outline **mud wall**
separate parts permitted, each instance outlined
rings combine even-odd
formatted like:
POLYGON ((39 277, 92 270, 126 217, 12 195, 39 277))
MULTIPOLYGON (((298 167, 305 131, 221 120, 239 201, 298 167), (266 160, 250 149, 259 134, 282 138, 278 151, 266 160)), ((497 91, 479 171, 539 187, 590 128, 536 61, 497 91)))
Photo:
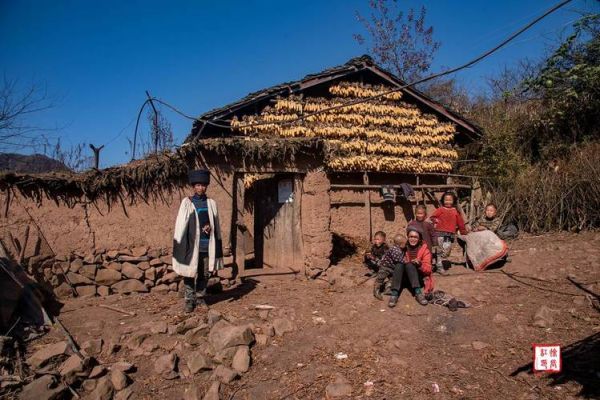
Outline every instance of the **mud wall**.
POLYGON ((330 229, 330 201, 329 194, 330 184, 329 179, 326 173, 321 171, 314 171, 306 174, 303 181, 302 188, 302 199, 301 210, 303 246, 306 272, 308 276, 315 276, 328 267, 330 263, 330 257, 332 249, 332 235, 330 229))
MULTIPOLYGON (((186 186, 172 193, 163 193, 160 199, 137 200, 132 203, 126 196, 123 204, 117 202, 109 206, 100 200, 96 204, 80 202, 71 207, 62 203, 58 204, 49 199, 43 199, 40 203, 18 196, 12 196, 7 206, 7 196, 5 192, 0 193, 0 203, 3 209, 0 219, 0 238, 10 248, 11 241, 8 236, 9 231, 18 244, 23 243, 25 230, 28 225, 30 232, 25 258, 41 254, 39 247, 41 241, 46 252, 52 252, 60 258, 65 258, 73 253, 91 254, 101 250, 118 250, 143 246, 154 249, 158 249, 165 254, 170 254, 175 220, 182 197, 193 194, 191 187, 186 186)), ((229 255, 233 183, 232 174, 226 171, 220 171, 213 178, 207 194, 216 201, 218 205, 225 253, 229 255)))
MULTIPOLYGON (((354 239, 358 244, 369 240, 369 218, 365 205, 365 194, 363 190, 347 190, 331 189, 330 193, 331 205, 331 228, 332 233, 349 238, 354 239)), ((435 208, 432 202, 419 191, 415 192, 415 201, 410 202, 398 195, 395 203, 385 203, 379 190, 369 190, 371 207, 370 209, 372 233, 382 230, 390 237, 397 233, 404 233, 408 222, 414 217, 414 209, 417 204, 425 204, 430 214, 435 208)), ((375 185, 398 185, 402 183, 409 183, 416 186, 416 176, 390 174, 386 176, 373 176, 369 183, 375 185)), ((341 176, 331 175, 330 179, 333 184, 362 184, 362 176, 358 174, 341 176)), ((434 177, 427 177, 420 180, 420 184, 438 184, 445 183, 444 178, 434 177)))

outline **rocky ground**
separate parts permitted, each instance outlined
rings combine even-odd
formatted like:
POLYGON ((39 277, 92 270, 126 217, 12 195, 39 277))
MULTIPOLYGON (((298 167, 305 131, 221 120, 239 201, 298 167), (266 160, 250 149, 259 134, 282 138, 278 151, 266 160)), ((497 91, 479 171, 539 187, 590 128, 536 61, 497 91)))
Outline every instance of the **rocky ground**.
MULTIPOLYGON (((419 306, 408 293, 403 293, 395 310, 372 297, 372 281, 366 277, 357 257, 343 259, 315 282, 298 276, 256 277, 210 297, 210 309, 184 315, 181 300, 176 292, 139 293, 70 299, 64 306, 59 317, 81 347, 83 360, 73 353, 58 329, 28 345, 26 369, 38 378, 22 390, 21 398, 38 399, 72 395, 71 389, 83 398, 96 399, 301 399, 346 398, 398 399, 402 398, 477 399, 497 398, 536 399, 594 398, 600 395, 600 312, 594 308, 596 300, 566 278, 582 283, 586 289, 600 294, 600 234, 591 232, 579 234, 557 234, 523 238, 511 243, 511 261, 500 270, 477 273, 455 265, 448 276, 436 277, 436 287, 473 305, 455 312, 438 305, 419 306), (557 375, 531 374, 532 343, 556 343, 562 346, 563 372, 557 375)), ((9 390, 3 397, 10 398, 19 395, 9 390)))

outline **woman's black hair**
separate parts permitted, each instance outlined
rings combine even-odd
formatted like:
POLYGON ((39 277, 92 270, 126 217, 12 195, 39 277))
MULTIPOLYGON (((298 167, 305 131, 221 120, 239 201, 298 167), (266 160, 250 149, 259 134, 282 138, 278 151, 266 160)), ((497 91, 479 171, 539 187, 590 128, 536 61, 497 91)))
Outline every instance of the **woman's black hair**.
POLYGON ((456 206, 457 202, 457 197, 455 193, 451 191, 447 191, 443 193, 440 199, 440 202, 443 207, 444 203, 444 198, 447 196, 451 196, 453 200, 453 206, 456 206))
POLYGON ((408 238, 408 234, 409 236, 410 232, 415 232, 419 234, 419 243, 417 244, 421 244, 423 241, 423 233, 417 228, 413 226, 409 226, 407 229, 407 240, 408 238))

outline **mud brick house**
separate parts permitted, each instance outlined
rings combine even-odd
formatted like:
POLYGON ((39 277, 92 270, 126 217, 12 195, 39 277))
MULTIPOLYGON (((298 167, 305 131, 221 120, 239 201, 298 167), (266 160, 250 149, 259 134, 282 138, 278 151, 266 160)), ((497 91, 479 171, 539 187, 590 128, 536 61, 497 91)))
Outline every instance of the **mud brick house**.
MULTIPOLYGON (((241 276, 259 272, 300 272, 313 277, 329 266, 335 238, 368 239, 375 230, 397 232, 404 228, 417 202, 432 204, 437 192, 452 188, 469 192, 470 182, 460 183, 451 173, 461 150, 479 136, 478 127, 404 83, 363 56, 338 67, 253 93, 237 102, 209 112, 198 118, 185 142, 174 151, 155 155, 120 166, 77 174, 3 174, 0 179, 2 218, 0 237, 5 247, 32 268, 46 258, 43 274, 48 278, 57 272, 56 262, 68 270, 76 258, 79 266, 96 265, 93 272, 89 267, 85 278, 93 282, 104 269, 119 270, 124 279, 140 281, 149 288, 173 284, 157 276, 169 274, 168 262, 174 221, 181 198, 189 194, 186 177, 189 168, 204 167, 210 169, 213 178, 208 194, 218 202, 227 260, 241 276), (124 267, 110 266, 114 263, 147 263, 163 269, 155 274, 141 276, 132 269, 125 275, 124 267), (401 184, 410 184, 415 196, 404 198, 401 184)), ((114 283, 104 271, 105 284, 95 283, 98 287, 114 283)))

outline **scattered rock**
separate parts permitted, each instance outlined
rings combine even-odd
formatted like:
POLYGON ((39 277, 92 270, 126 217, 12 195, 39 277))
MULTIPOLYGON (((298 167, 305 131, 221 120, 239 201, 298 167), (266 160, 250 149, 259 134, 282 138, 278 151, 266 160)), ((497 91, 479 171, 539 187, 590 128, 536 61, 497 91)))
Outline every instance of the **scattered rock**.
POLYGON ((146 292, 148 292, 148 288, 144 284, 138 280, 134 279, 128 279, 116 283, 111 286, 111 289, 118 293, 146 292))
POLYGON ((209 341, 213 346, 216 351, 229 347, 240 345, 250 345, 254 340, 254 335, 249 326, 235 326, 224 320, 220 320, 211 328, 209 335, 209 341))
POLYGON ((188 356, 187 365, 191 373, 195 374, 200 371, 205 370, 209 370, 213 369, 213 363, 205 356, 199 352, 194 352, 188 356))
POLYGON ((118 370, 112 370, 109 376, 112 384, 115 389, 115 390, 119 391, 123 389, 129 385, 129 378, 122 372, 118 370))
POLYGON ((96 279, 96 283, 100 285, 110 286, 120 281, 121 279, 121 274, 119 271, 111 269, 102 269, 97 272, 96 279))
POLYGON ((169 290, 169 286, 164 284, 159 284, 152 288, 152 292, 157 292, 161 293, 168 292, 169 290))
POLYGON ((99 355, 102 351, 103 341, 100 337, 99 339, 94 339, 83 342, 81 345, 82 350, 84 350, 86 354, 91 355, 99 355))
POLYGON ((139 263, 140 262, 149 261, 149 258, 146 256, 141 256, 139 257, 126 255, 122 255, 117 259, 121 262, 139 263))
POLYGON ((248 346, 239 346, 233 358, 231 366, 235 370, 240 373, 244 373, 248 371, 250 366, 251 358, 250 354, 250 350, 248 346))
POLYGON ((83 374, 86 368, 86 364, 89 365, 89 359, 86 361, 82 360, 79 356, 74 354, 69 357, 65 362, 63 362, 59 368, 59 373, 65 380, 68 384, 72 384, 78 376, 83 374))
POLYGON ((268 345, 269 341, 269 336, 264 334, 258 334, 256 335, 255 336, 257 345, 264 346, 268 345))
POLYGON ((140 270, 145 271, 149 269, 150 267, 150 263, 145 261, 144 262, 138 263, 137 266, 140 270))
POLYGON ((493 319, 493 322, 499 324, 509 322, 509 319, 504 315, 499 313, 495 315, 493 319))
POLYGON ((200 387, 196 384, 192 384, 185 389, 183 396, 183 400, 203 400, 203 398, 200 387))
POLYGON ((76 258, 70 263, 69 270, 75 273, 79 271, 79 269, 83 267, 84 264, 82 259, 76 258))
POLYGON ((128 400, 133 399, 134 391, 132 387, 129 387, 125 389, 120 391, 114 396, 114 400, 128 400))
POLYGON ((174 282, 177 280, 179 280, 179 275, 175 272, 169 272, 162 277, 161 282, 167 284, 169 284, 174 282))
POLYGON ((144 271, 144 275, 145 279, 153 281, 157 280, 156 279, 156 268, 152 267, 150 267, 144 271))
POLYGON ((72 272, 68 272, 66 275, 68 280, 71 284, 76 286, 79 285, 86 285, 93 284, 93 281, 86 277, 77 273, 72 272))
POLYGON ((31 367, 36 368, 42 367, 44 365, 51 359, 57 356, 66 354, 68 350, 68 345, 66 341, 56 343, 47 345, 42 348, 36 351, 31 357, 27 359, 27 362, 31 367))
POLYGON ((230 383, 238 377, 238 373, 235 371, 223 365, 219 365, 214 371, 214 375, 221 383, 228 384, 230 383))
POLYGON ((52 400, 61 398, 63 392, 65 391, 66 387, 62 385, 57 385, 57 381, 55 377, 51 375, 43 375, 43 376, 33 381, 24 387, 18 398, 24 400, 52 400))
POLYGON ((203 399, 204 400, 220 400, 219 389, 220 391, 220 382, 216 381, 211 384, 203 399))
POLYGON ((110 368, 112 370, 116 370, 120 371, 124 373, 133 372, 135 369, 135 365, 126 361, 118 361, 120 362, 113 363, 110 368))
POLYGON ((90 265, 86 265, 82 267, 79 271, 79 273, 89 279, 94 280, 96 275, 97 265, 96 264, 92 264, 90 265))
POLYGON ((237 347, 229 347, 216 352, 214 356, 214 360, 217 362, 227 366, 231 366, 232 361, 237 351, 237 347))
MULTIPOLYGON (((54 293, 55 293, 57 297, 61 297, 62 298, 70 296, 74 293, 73 292, 70 286, 65 282, 63 282, 58 286, 54 289, 54 293)), ((57 275, 53 276, 56 277, 56 276, 57 275)))
POLYGON ((148 248, 144 246, 139 246, 141 247, 136 247, 132 249, 131 250, 131 254, 135 257, 141 257, 146 255, 148 251, 148 248))
POLYGON ((179 323, 176 328, 176 333, 179 334, 183 334, 192 329, 196 327, 198 327, 201 322, 199 317, 191 317, 186 320, 179 323))
POLYGON ((485 348, 489 347, 489 344, 479 341, 473 341, 471 344, 474 350, 481 350, 485 348))
POLYGON ((98 380, 95 388, 88 398, 88 399, 93 400, 111 400, 115 391, 111 381, 108 376, 104 376, 98 380))
POLYGON ((127 277, 127 278, 139 280, 140 279, 144 276, 144 272, 141 270, 136 266, 128 262, 126 262, 122 264, 122 266, 121 273, 127 277))
POLYGON ((161 256, 160 259, 164 264, 171 265, 172 263, 172 256, 161 256))
POLYGON ((150 329, 151 333, 156 334, 160 334, 167 333, 167 323, 164 321, 158 321, 160 322, 153 323, 150 325, 150 329))
POLYGON ((157 358, 154 365, 155 372, 161 375, 165 379, 173 379, 177 377, 176 369, 177 365, 178 358, 175 353, 169 353, 171 354, 164 355, 157 358))
POLYGON ((273 321, 273 326, 275 330, 275 332, 278 336, 282 336, 286 333, 291 332, 295 330, 295 327, 292 321, 286 318, 278 318, 273 321))
POLYGON ((113 259, 117 258, 119 254, 119 251, 117 250, 110 250, 106 252, 107 257, 113 259))
POLYGON ((97 381, 94 379, 88 379, 84 380, 81 386, 85 392, 92 392, 96 387, 97 381))
POLYGON ((334 382, 330 383, 326 387, 326 399, 331 399, 351 396, 352 392, 352 387, 348 381, 342 376, 338 374, 334 382))
POLYGON ((145 332, 134 332, 136 333, 132 333, 126 344, 127 347, 132 350, 139 348, 145 339, 150 336, 149 333, 145 332))
POLYGON ((149 265, 152 266, 159 266, 163 264, 163 263, 159 258, 155 258, 151 260, 150 259, 149 265))
POLYGON ((79 297, 86 297, 95 296, 97 291, 96 286, 92 284, 93 285, 76 286, 76 291, 79 297))
POLYGON ((202 323, 199 326, 190 330, 185 333, 185 341, 190 344, 195 345, 207 342, 206 341, 206 337, 209 332, 209 325, 202 323))
POLYGON ((97 378, 101 376, 106 372, 106 368, 105 367, 101 365, 98 365, 93 367, 88 377, 88 378, 92 379, 97 378))
POLYGON ((97 289, 97 294, 100 296, 108 296, 110 293, 110 288, 107 286, 98 286, 97 289))
POLYGON ((554 321, 553 314, 553 310, 544 305, 542 305, 536 312, 533 318, 532 325, 536 327, 546 328, 552 325, 554 321))
POLYGON ((209 309, 208 313, 207 314, 207 321, 208 325, 212 327, 215 323, 222 319, 222 314, 219 312, 213 309, 209 309))
POLYGON ((105 266, 107 270, 108 269, 117 271, 121 271, 122 267, 122 264, 117 262, 110 262, 105 266))

